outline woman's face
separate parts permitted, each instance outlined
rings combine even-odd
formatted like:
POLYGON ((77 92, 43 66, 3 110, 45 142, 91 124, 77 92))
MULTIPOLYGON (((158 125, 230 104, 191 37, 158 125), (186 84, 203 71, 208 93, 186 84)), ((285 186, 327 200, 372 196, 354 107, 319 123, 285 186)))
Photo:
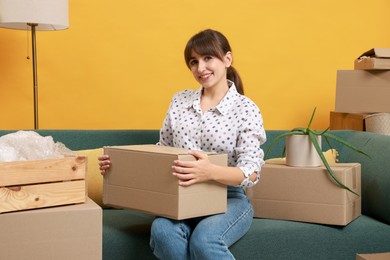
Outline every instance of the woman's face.
POLYGON ((193 51, 192 51, 191 55, 191 59, 189 61, 189 67, 195 79, 205 88, 210 88, 216 86, 227 87, 226 75, 227 69, 231 64, 232 60, 230 51, 224 56, 222 60, 214 56, 210 56, 208 55, 202 56, 193 51))

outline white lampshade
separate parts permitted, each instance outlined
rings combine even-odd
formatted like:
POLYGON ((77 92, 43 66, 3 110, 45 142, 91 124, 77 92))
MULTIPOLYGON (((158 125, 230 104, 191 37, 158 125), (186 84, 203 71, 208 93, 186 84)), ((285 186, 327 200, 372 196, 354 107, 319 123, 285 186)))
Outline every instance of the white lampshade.
POLYGON ((68 11, 68 0, 0 0, 0 27, 12 29, 29 30, 28 22, 29 23, 37 24, 36 30, 61 30, 69 28, 68 11))

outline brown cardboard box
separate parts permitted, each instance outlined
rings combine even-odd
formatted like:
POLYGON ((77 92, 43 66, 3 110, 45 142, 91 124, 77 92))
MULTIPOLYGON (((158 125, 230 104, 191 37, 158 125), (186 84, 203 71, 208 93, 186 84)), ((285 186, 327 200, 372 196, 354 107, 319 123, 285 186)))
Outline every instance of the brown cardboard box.
MULTIPOLYGON (((201 183, 185 187, 178 186, 178 180, 172 174, 172 169, 173 161, 177 159, 189 161, 196 160, 193 156, 188 154, 187 150, 179 148, 153 145, 133 145, 131 146, 119 146, 105 147, 105 154, 110 155, 110 159, 112 163, 110 170, 105 174, 103 182, 103 203, 108 205, 138 210, 161 216, 177 219, 182 219, 225 212, 227 205, 227 190, 226 186, 213 182, 201 183)), ((210 161, 218 165, 227 166, 227 154, 208 154, 210 161)))
POLYGON ((87 158, 82 155, 77 157, 69 157, 54 159, 7 162, 0 162, 0 213, 22 210, 39 208, 69 204, 82 203, 86 201, 87 190, 86 185, 87 163, 87 158))
POLYGON ((389 70, 390 68, 390 48, 373 48, 359 56, 359 58, 354 61, 354 69, 359 70, 389 70))
POLYGON ((356 256, 356 260, 389 260, 390 258, 390 252, 386 253, 382 253, 368 254, 357 254, 356 256))
POLYGON ((87 199, 86 203, 42 209, 4 213, 0 215, 0 258, 10 260, 30 259, 49 260, 83 260, 87 259, 92 260, 98 260, 102 259, 102 209, 95 203, 91 200, 87 199))
POLYGON ((390 112, 390 103, 388 99, 390 95, 390 71, 376 71, 354 70, 340 70, 337 72, 335 112, 354 113, 367 113, 390 112))
MULTIPOLYGON (((247 189, 247 193, 254 208, 254 217, 317 223, 335 225, 346 225, 357 217, 361 215, 361 198, 342 188, 333 181, 324 167, 304 168, 306 167, 291 167, 284 165, 272 164, 266 163, 262 169, 260 182, 254 187, 247 189)), ((360 195, 361 189, 361 172, 360 164, 356 163, 346 163, 331 167, 340 181, 360 195)))
POLYGON ((370 114, 360 113, 346 113, 331 111, 330 114, 330 129, 333 130, 341 130, 345 129, 361 131, 365 131, 365 117, 370 114))

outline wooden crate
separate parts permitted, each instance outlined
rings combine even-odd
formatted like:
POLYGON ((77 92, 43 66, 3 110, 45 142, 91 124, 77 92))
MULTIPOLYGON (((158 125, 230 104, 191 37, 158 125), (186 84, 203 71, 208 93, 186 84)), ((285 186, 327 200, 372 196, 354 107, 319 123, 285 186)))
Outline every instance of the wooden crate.
POLYGON ((34 160, 28 161, 0 162, 0 213, 23 210, 47 207, 78 203, 85 203, 87 195, 87 157, 83 156, 69 157, 56 159, 34 160))

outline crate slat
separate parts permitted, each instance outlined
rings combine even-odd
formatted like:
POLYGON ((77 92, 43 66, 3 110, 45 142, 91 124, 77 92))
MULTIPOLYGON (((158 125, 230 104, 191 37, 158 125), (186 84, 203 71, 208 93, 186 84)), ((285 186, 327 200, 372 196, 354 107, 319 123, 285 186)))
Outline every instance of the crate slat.
POLYGON ((70 157, 53 159, 7 162, 0 162, 0 187, 39 183, 51 182, 69 180, 86 179, 87 156, 78 156, 76 157, 70 157))
POLYGON ((77 180, 75 181, 67 181, 33 185, 27 185, 18 187, 6 188, 0 188, 0 213, 22 210, 39 208, 70 204, 79 203, 84 203, 86 200, 86 180, 77 180))

